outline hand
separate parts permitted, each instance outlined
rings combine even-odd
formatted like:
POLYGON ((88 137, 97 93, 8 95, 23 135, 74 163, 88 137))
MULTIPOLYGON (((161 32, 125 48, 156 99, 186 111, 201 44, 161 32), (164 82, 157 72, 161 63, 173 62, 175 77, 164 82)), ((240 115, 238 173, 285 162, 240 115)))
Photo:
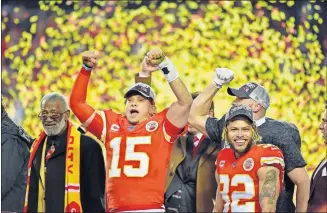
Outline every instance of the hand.
POLYGON ((158 65, 165 60, 165 56, 164 52, 160 49, 156 48, 158 49, 153 49, 148 52, 146 56, 149 63, 154 66, 157 65, 158 65))
POLYGON ((216 68, 215 70, 214 79, 214 83, 216 86, 216 87, 220 88, 224 85, 232 81, 234 77, 234 72, 232 70, 225 68, 216 68))
POLYGON ((100 56, 99 52, 95 51, 86 51, 82 53, 83 64, 87 66, 87 67, 94 68, 96 66, 97 62, 97 60, 100 56))
POLYGON ((143 62, 142 63, 142 69, 140 73, 139 72, 139 76, 145 77, 149 77, 150 76, 152 72, 159 70, 159 68, 157 65, 164 61, 165 57, 165 56, 162 50, 160 49, 153 49, 148 52, 144 58, 143 62))

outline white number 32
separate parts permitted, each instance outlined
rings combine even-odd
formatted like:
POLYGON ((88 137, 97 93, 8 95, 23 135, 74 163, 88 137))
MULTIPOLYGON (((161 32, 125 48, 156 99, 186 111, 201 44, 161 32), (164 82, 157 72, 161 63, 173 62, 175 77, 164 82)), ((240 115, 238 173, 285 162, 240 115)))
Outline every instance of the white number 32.
POLYGON ((220 180, 220 185, 222 185, 223 190, 222 188, 221 195, 222 193, 222 198, 225 202, 223 212, 228 212, 230 207, 232 213, 233 212, 255 212, 255 203, 250 199, 253 199, 255 195, 255 187, 253 179, 250 175, 246 174, 239 174, 235 175, 230 179, 228 175, 222 174, 218 176, 220 180), (244 185, 244 191, 239 191, 235 190, 230 195, 230 187, 236 187, 240 184, 244 185), (243 204, 239 204, 240 199, 246 202, 243 204), (245 201, 248 200, 250 201, 245 201))

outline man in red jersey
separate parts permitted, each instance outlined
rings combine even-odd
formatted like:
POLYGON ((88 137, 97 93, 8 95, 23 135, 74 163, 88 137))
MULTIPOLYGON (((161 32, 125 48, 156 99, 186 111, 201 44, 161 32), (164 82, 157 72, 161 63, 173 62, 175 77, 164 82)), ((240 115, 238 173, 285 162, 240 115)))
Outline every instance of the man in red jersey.
POLYGON ((226 115, 226 124, 223 135, 223 139, 227 144, 227 148, 222 149, 218 155, 216 163, 216 177, 218 186, 216 198, 216 203, 213 212, 275 212, 277 200, 283 185, 284 165, 284 158, 279 148, 273 145, 268 144, 256 145, 261 139, 256 128, 252 110, 248 106, 242 105, 234 105, 226 115))
POLYGON ((106 207, 107 212, 141 211, 144 212, 164 212, 164 190, 166 173, 169 161, 172 144, 182 131, 187 122, 192 100, 192 98, 184 84, 181 80, 175 67, 160 49, 154 49, 147 53, 142 63, 142 69, 140 76, 148 76, 153 72, 160 68, 177 99, 169 108, 164 110, 156 114, 155 97, 154 92, 150 86, 142 83, 137 83, 130 88, 125 94, 126 102, 126 106, 124 115, 115 113, 110 109, 97 112, 85 102, 87 93, 87 86, 92 70, 95 66, 99 54, 94 51, 88 51, 83 53, 83 66, 77 77, 72 90, 70 98, 70 107, 79 120, 82 122, 84 127, 104 143, 107 153, 106 207))

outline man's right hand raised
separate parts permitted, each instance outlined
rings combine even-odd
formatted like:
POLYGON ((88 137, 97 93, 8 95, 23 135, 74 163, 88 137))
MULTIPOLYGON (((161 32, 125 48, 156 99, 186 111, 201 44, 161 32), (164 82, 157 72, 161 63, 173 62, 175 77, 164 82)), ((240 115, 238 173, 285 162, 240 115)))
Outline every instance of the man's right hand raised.
POLYGON ((94 51, 86 51, 82 53, 83 64, 89 68, 94 68, 96 66, 97 62, 97 60, 100 56, 99 52, 92 50, 94 51))
POLYGON ((214 84, 217 88, 221 88, 224 85, 232 81, 234 77, 234 72, 231 70, 227 68, 217 68, 215 69, 214 80, 214 84))
POLYGON ((158 65, 165 59, 165 55, 163 51, 160 49, 152 49, 147 53, 142 62, 142 69, 140 73, 139 71, 139 75, 142 77, 150 77, 152 73, 153 72, 154 72, 160 69, 159 68, 158 65))

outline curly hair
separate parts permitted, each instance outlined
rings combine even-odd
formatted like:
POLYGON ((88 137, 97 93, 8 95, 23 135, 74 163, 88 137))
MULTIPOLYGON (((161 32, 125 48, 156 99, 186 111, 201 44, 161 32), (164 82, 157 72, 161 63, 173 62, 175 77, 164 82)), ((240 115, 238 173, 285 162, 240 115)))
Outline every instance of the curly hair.
MULTIPOLYGON (((260 143, 262 139, 258 132, 257 126, 256 125, 254 121, 251 126, 252 130, 252 135, 253 143, 255 144, 260 143)), ((237 116, 237 117, 230 119, 232 120, 227 121, 223 130, 222 138, 222 142, 223 140, 225 144, 225 147, 228 147, 229 146, 229 142, 227 140, 227 125, 232 121, 239 120, 239 118, 236 118, 241 116, 237 116)), ((247 117, 246 119, 248 120, 247 117)))

